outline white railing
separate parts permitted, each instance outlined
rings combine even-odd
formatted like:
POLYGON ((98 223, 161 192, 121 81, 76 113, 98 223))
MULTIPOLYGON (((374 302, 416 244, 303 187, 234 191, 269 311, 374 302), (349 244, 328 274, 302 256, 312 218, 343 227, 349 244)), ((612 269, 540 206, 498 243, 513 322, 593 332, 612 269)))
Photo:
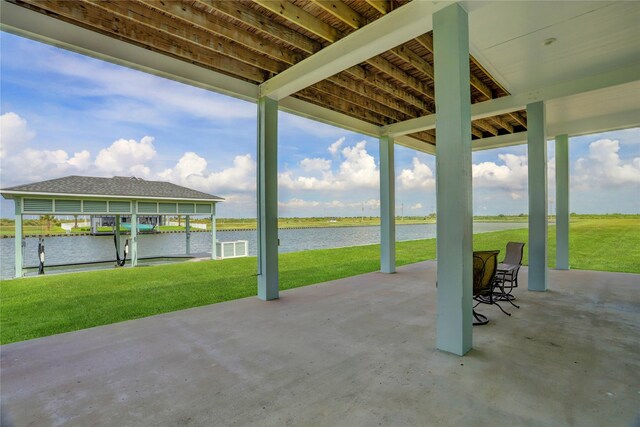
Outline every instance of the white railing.
MULTIPOLYGON (((192 223, 194 222, 190 223, 190 226, 193 230, 193 228, 206 230, 207 228, 207 224, 203 223, 192 223)), ((180 224, 176 221, 170 221, 166 223, 169 226, 179 226, 185 227, 185 221, 180 224)))
POLYGON ((248 240, 238 240, 240 241, 219 242, 221 241, 216 242, 216 253, 218 259, 244 257, 248 256, 248 240))

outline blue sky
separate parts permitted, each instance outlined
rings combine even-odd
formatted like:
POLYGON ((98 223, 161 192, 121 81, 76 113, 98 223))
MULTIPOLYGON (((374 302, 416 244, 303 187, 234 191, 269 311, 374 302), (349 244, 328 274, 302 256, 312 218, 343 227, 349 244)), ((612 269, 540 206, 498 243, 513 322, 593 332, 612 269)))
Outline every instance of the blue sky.
MULTIPOLYGON (((70 175, 108 176, 123 175, 170 181, 221 196, 228 200, 218 208, 221 217, 255 217, 256 105, 80 55, 1 32, 1 82, 0 180, 3 187, 70 175)), ((376 139, 280 112, 279 133, 279 196, 281 216, 343 216, 379 214, 379 151, 376 139)), ((571 138, 571 210, 578 213, 640 212, 640 128, 571 138)), ((514 214, 527 212, 526 146, 474 152, 474 214, 514 214)), ((435 157, 402 147, 396 147, 396 195, 398 215, 425 215, 435 210, 435 157)), ((554 203, 553 146, 549 143, 550 204, 554 203)), ((12 217, 12 202, 0 202, 1 217, 12 217)))

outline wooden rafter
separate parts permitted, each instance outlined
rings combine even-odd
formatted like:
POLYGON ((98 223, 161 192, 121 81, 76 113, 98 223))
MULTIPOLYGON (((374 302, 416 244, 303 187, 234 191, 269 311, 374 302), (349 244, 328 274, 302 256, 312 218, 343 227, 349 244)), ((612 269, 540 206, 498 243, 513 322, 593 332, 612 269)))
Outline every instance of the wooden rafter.
POLYGON ((341 1, 335 0, 312 0, 313 3, 351 27, 352 29, 357 29, 367 24, 367 20, 366 19, 341 1))
MULTIPOLYGON (((288 21, 322 38, 328 42, 333 43, 342 38, 344 34, 297 6, 284 0, 252 0, 257 4, 274 13, 278 13, 282 17, 288 21), (326 27, 330 27, 333 31, 329 31, 326 27)), ((434 99, 433 90, 425 84, 411 76, 382 57, 378 56, 365 61, 366 63, 395 79, 407 86, 429 98, 434 99)))
POLYGON ((253 50, 290 65, 296 64, 304 59, 304 55, 282 47, 256 34, 242 30, 228 21, 218 18, 210 13, 192 7, 187 8, 180 3, 174 2, 160 2, 156 0, 137 0, 142 4, 148 8, 157 10, 170 15, 177 20, 200 29, 233 41, 253 50))
POLYGON ((361 107, 372 112, 391 118, 396 121, 402 121, 413 117, 407 115, 387 106, 360 96, 356 93, 352 92, 325 80, 317 83, 311 87, 332 96, 350 104, 361 107))
POLYGON ((486 120, 488 120, 492 122, 506 130, 510 133, 514 132, 513 126, 502 118, 501 116, 493 116, 495 117, 490 117, 486 120))
POLYGON ((107 11, 120 18, 130 20, 141 26, 146 27, 151 31, 155 30, 174 37, 192 47, 200 47, 277 74, 287 68, 284 63, 259 55, 253 51, 231 40, 225 43, 220 43, 212 33, 190 25, 184 26, 176 25, 176 20, 155 9, 151 9, 133 1, 124 2, 118 1, 107 1, 95 2, 84 0, 79 0, 86 8, 107 11))
POLYGON ((315 53, 322 48, 321 44, 287 27, 275 23, 268 19, 263 15, 237 1, 219 0, 193 0, 192 3, 202 4, 209 12, 215 11, 221 14, 232 18, 281 41, 291 46, 301 50, 309 54, 315 53))
POLYGON ((197 62, 208 67, 255 82, 263 82, 267 77, 264 70, 231 58, 218 52, 207 49, 197 44, 193 44, 187 47, 175 43, 174 39, 169 35, 147 27, 141 26, 136 22, 126 19, 121 19, 114 21, 112 13, 108 13, 92 4, 83 4, 83 7, 78 7, 78 2, 61 2, 49 0, 26 0, 22 2, 36 8, 46 7, 49 12, 57 14, 61 18, 72 22, 80 26, 86 26, 121 38, 166 54, 170 54, 174 56, 190 62, 197 62))
MULTIPOLYGON (((306 58, 391 11, 393 1, 366 0, 361 3, 332 0, 252 0, 255 6, 248 1, 206 0, 138 0, 116 1, 78 0, 70 1, 48 0, 8 0, 20 5, 56 16, 60 19, 199 65, 249 81, 259 83, 301 62, 306 58)), ((385 125, 431 114, 435 110, 433 83, 433 34, 429 32, 326 79, 304 90, 298 97, 374 124, 385 125)), ((523 112, 515 111, 474 121, 471 126, 474 138, 515 132, 526 127, 526 117, 523 112)), ((470 80, 474 103, 508 94, 486 71, 474 58, 470 57, 470 80)), ((421 140, 435 142, 433 130, 416 133, 421 140)), ((397 5, 406 3, 398 0, 397 5)))
POLYGON ((366 0, 366 3, 375 9, 384 16, 389 10, 389 5, 387 0, 366 0))
POLYGON ((488 120, 480 119, 482 120, 477 120, 473 121, 473 124, 481 129, 490 133, 495 136, 497 136, 499 132, 498 132, 497 128, 489 123, 488 120))

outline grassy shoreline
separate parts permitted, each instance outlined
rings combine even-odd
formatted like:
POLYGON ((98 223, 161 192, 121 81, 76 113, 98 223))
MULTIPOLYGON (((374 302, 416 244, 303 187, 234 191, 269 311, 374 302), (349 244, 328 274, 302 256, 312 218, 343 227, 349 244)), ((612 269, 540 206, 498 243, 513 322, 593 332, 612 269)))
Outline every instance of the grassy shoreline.
MULTIPOLYGON (((380 217, 356 217, 330 218, 279 218, 278 229, 327 228, 353 227, 364 226, 380 226, 380 217)), ((39 226, 27 225, 23 227, 23 234, 28 237, 66 235, 89 235, 89 228, 72 229, 71 234, 57 225, 46 228, 39 226)), ((239 219, 219 218, 216 223, 216 231, 250 231, 256 229, 256 219, 239 219)), ((520 215, 474 216, 474 222, 483 223, 510 222, 527 224, 529 216, 522 214, 520 215)), ((598 219, 634 219, 640 221, 640 214, 608 214, 604 215, 582 214, 571 214, 570 222, 598 219)), ((420 217, 396 217, 396 225, 431 224, 436 224, 435 216, 420 217)), ((0 228, 0 238, 12 238, 15 234, 13 220, 3 219, 0 228)), ((186 228, 178 226, 161 226, 159 232, 164 233, 184 232, 186 228)), ((104 227, 99 231, 106 232, 111 232, 111 227, 104 227)), ((555 216, 549 216, 549 222, 555 222, 555 216)), ((192 228, 192 232, 201 232, 205 231, 192 228)), ((208 225, 210 231, 210 222, 198 221, 208 225)), ((128 230, 122 229, 123 234, 127 234, 128 230)))
MULTIPOLYGON (((138 318, 256 295, 256 259, 252 257, 224 260, 107 270, 0 281, 0 343, 4 344, 138 318)), ((571 225, 570 262, 573 269, 581 269, 640 273, 640 225, 637 220, 618 219, 609 221, 595 220, 580 221, 571 225)), ((284 290, 375 271, 379 270, 379 244, 335 249, 325 249, 283 254, 279 255, 280 269, 280 289, 284 290)), ((396 249, 398 266, 435 258, 436 239, 397 242, 396 249)), ((474 249, 504 249, 508 240, 528 242, 528 230, 524 228, 474 234, 474 249)), ((555 266, 555 227, 549 227, 549 267, 555 266)), ((525 265, 529 257, 525 245, 525 265)))

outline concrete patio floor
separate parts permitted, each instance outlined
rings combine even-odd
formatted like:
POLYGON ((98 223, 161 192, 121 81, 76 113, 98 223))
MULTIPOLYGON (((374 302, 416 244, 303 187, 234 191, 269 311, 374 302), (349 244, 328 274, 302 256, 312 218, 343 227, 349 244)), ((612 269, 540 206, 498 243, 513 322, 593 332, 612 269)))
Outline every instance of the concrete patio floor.
POLYGON ((491 324, 474 328, 474 350, 462 358, 435 350, 435 262, 425 262, 400 268, 397 274, 374 273, 282 292, 280 300, 264 303, 253 297, 9 345, 1 347, 1 393, 4 416, 16 425, 246 425, 339 426, 408 425, 629 426, 636 422, 640 405, 640 275, 577 271, 549 271, 550 292, 540 293, 526 292, 526 269, 520 273, 519 310, 506 305, 513 317, 502 314, 497 307, 480 306, 479 311, 488 315, 491 324))

